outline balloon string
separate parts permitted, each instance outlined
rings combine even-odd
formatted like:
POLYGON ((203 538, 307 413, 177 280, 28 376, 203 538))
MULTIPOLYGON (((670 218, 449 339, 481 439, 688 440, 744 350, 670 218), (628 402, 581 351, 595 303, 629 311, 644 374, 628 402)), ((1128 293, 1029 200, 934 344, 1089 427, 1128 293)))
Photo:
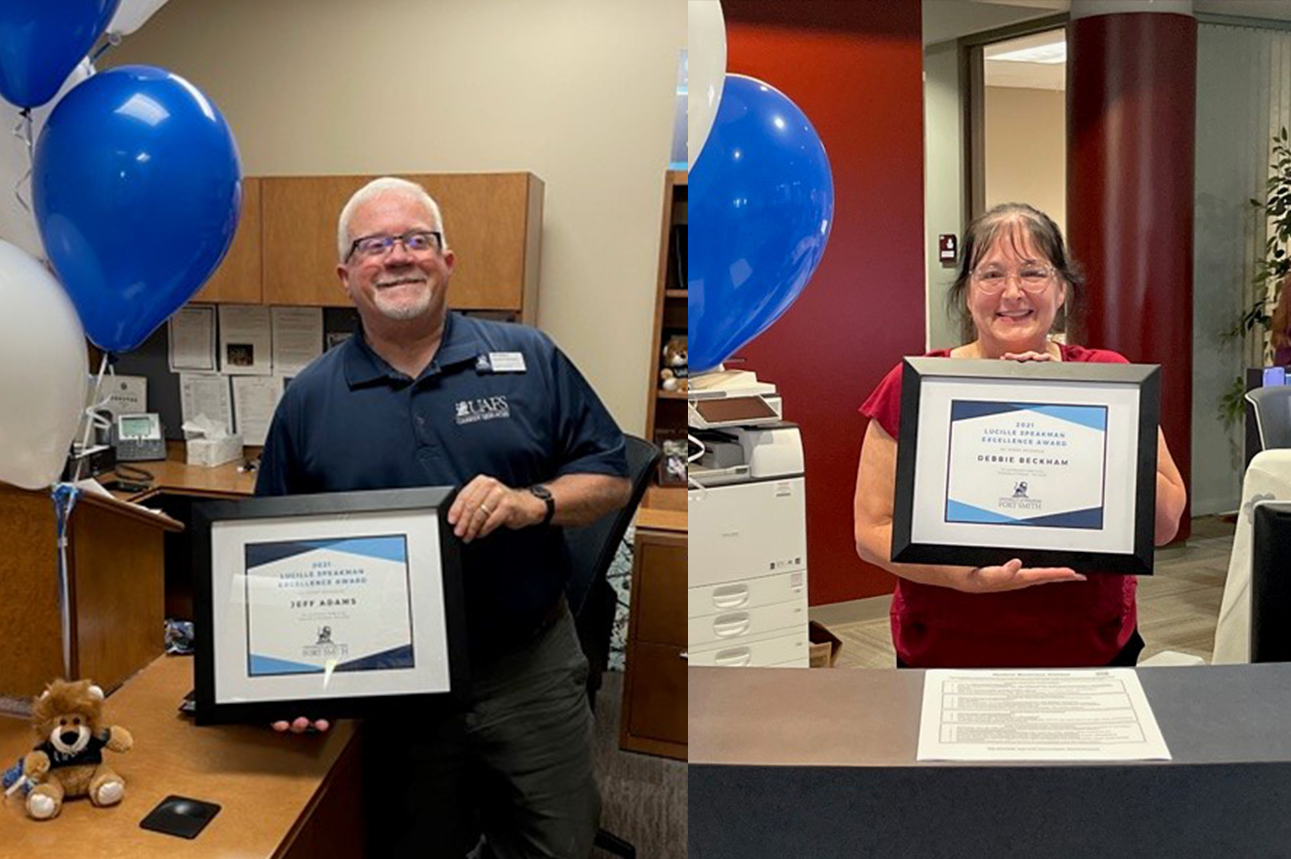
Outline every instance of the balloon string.
MULTIPOLYGON (((105 420, 98 414, 98 410, 106 406, 110 400, 110 395, 100 400, 103 377, 109 363, 109 354, 104 351, 90 404, 85 410, 86 418, 85 429, 80 447, 82 455, 88 448, 90 437, 95 428, 105 429, 110 427, 110 422, 105 420)), ((83 455, 76 460, 76 468, 72 478, 73 482, 80 480, 81 470, 86 458, 83 455)))
POLYGON ((103 53, 120 44, 122 40, 121 33, 107 33, 107 40, 95 52, 90 58, 91 63, 96 62, 103 53))
POLYGON ((14 195, 22 209, 27 213, 31 213, 31 208, 22 195, 22 190, 28 182, 32 174, 33 154, 33 143, 32 122, 30 108, 26 108, 21 111, 21 118, 14 130, 14 135, 23 141, 27 155, 27 169, 14 185, 14 195))
POLYGON ((68 528, 72 511, 79 496, 80 492, 73 484, 61 483, 54 486, 51 493, 56 513, 56 533, 59 552, 58 591, 62 639, 64 677, 71 677, 70 597, 67 578, 68 574, 67 556, 68 528))

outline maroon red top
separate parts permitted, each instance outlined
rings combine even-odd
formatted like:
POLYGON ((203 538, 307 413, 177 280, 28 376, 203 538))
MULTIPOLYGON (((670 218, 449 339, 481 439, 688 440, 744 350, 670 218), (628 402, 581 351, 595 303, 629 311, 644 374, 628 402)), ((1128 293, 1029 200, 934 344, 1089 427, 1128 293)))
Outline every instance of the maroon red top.
MULTIPOLYGON (((1091 573, 1086 581, 1050 583, 1014 591, 991 593, 970 593, 898 578, 891 606, 891 623, 896 652, 902 661, 913 667, 1058 667, 1107 665, 1125 645, 1136 627, 1136 579, 1129 575, 1091 573)), ((887 374, 859 409, 861 413, 874 420, 895 440, 899 431, 902 365, 898 364, 887 374)), ((1062 345, 1062 358, 1069 362, 1129 363, 1117 352, 1062 345)), ((949 357, 949 350, 935 350, 926 357, 949 357)))

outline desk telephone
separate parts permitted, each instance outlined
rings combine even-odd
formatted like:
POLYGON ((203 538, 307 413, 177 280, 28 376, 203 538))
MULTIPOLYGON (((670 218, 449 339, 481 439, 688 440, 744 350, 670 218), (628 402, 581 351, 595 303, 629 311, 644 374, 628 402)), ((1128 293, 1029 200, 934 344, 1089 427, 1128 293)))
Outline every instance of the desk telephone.
POLYGON ((121 461, 137 461, 164 460, 166 456, 166 448, 159 415, 155 413, 119 414, 112 424, 111 442, 116 451, 116 460, 121 461))

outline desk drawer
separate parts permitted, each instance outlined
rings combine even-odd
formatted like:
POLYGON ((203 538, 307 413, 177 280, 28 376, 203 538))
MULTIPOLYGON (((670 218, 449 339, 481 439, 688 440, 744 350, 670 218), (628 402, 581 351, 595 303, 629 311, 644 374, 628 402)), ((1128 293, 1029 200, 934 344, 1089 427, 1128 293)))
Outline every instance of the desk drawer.
POLYGON ((774 666, 789 667, 807 667, 810 662, 807 637, 799 632, 786 636, 782 636, 754 642, 741 642, 688 654, 688 665, 695 666, 768 667, 774 666))
POLYGON ((682 619, 682 602, 687 580, 687 544, 685 535, 638 528, 635 537, 632 582, 631 635, 640 641, 679 647, 685 647, 685 632, 682 619))
POLYGON ((684 747, 687 741, 687 663, 680 648, 641 642, 635 645, 628 657, 628 669, 633 677, 625 692, 625 711, 621 726, 624 736, 637 740, 634 750, 659 753, 658 749, 648 747, 650 741, 684 747))
POLYGON ((800 599, 790 602, 749 609, 690 618, 688 622, 688 645, 690 649, 702 648, 706 645, 739 640, 779 630, 800 630, 805 635, 808 620, 807 613, 807 602, 805 595, 800 599))
POLYGON ((744 610, 780 603, 791 602, 806 597, 806 571, 796 571, 788 573, 744 580, 722 584, 690 588, 688 592, 688 617, 694 618, 713 614, 744 610))

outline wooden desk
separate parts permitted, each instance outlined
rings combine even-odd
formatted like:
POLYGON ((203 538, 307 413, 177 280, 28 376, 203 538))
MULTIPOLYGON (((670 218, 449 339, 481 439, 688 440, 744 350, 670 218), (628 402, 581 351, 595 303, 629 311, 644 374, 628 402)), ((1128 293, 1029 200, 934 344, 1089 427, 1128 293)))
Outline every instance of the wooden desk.
MULTIPOLYGON (((0 808, 0 854, 7 856, 79 855, 99 859, 189 859, 257 859, 262 856, 295 859, 349 859, 363 856, 363 823, 359 784, 358 747, 354 722, 341 721, 323 735, 281 736, 262 726, 197 727, 176 708, 193 683, 191 657, 160 657, 127 683, 105 703, 105 719, 133 732, 136 747, 124 754, 104 753, 127 782, 125 797, 119 806, 97 809, 85 798, 67 802, 56 820, 39 822, 27 819, 24 803, 13 797, 0 808), (192 842, 138 828, 143 817, 170 793, 217 803, 222 810, 192 842)), ((6 768, 34 746, 34 734, 25 720, 0 717, 0 768, 6 768)))
MULTIPOLYGON (((155 475, 153 485, 146 491, 139 493, 113 493, 120 497, 137 502, 165 493, 212 498, 237 498, 253 495, 257 472, 238 472, 242 459, 214 467, 194 466, 187 465, 185 449, 183 442, 171 441, 167 443, 167 459, 163 461, 143 462, 132 464, 155 475)), ((259 448, 248 448, 248 452, 258 455, 259 448)))
MULTIPOLYGON (((245 457, 216 467, 192 466, 186 464, 185 444, 171 440, 167 445, 167 460, 149 461, 129 464, 151 473, 154 479, 148 489, 137 493, 113 492, 117 498, 164 509, 168 514, 185 523, 191 523, 191 502, 215 499, 238 499, 253 496, 257 472, 239 472, 239 468, 246 459, 258 456, 260 448, 244 448, 245 457)), ((167 618, 192 619, 192 586, 190 569, 191 537, 186 533, 167 538, 165 542, 165 600, 164 611, 167 618)))
MULTIPOLYGON (((182 525, 168 517, 103 496, 83 493, 72 511, 67 529, 67 597, 70 610, 68 634, 72 676, 90 676, 109 692, 163 652, 163 532, 179 531, 182 525)), ((6 646, 0 650, 0 694, 25 697, 39 693, 50 679, 64 674, 56 512, 49 494, 0 485, 0 541, 6 549, 0 557, 0 630, 6 633, 6 646)))

